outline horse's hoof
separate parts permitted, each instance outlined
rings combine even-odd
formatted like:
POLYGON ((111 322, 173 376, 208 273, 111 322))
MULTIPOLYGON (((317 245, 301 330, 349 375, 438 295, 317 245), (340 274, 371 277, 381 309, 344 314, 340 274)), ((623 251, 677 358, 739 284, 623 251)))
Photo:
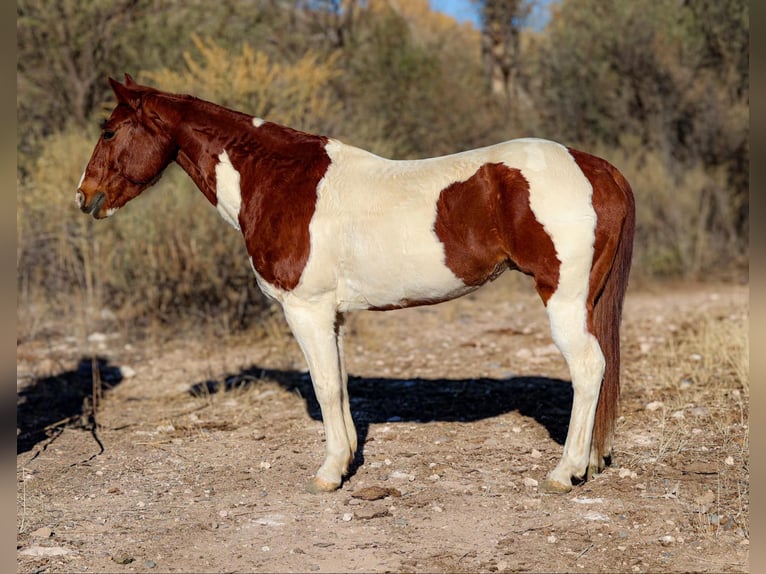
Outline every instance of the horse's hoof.
POLYGON ((573 489, 571 484, 565 484, 553 479, 547 478, 538 486, 538 492, 548 494, 564 494, 569 492, 573 489))
POLYGON ((317 494, 321 493, 332 492, 336 490, 340 487, 341 483, 339 482, 337 483, 328 481, 318 477, 314 477, 307 485, 307 491, 312 494, 317 494))

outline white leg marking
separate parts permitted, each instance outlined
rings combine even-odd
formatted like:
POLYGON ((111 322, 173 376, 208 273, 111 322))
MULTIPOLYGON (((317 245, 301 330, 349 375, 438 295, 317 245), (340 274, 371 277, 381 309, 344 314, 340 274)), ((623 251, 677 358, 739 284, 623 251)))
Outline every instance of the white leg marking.
POLYGON ((240 174, 233 166, 228 155, 225 150, 219 156, 219 163, 215 166, 216 178, 216 191, 217 203, 216 207, 221 217, 239 231, 240 227, 238 219, 241 206, 241 201, 240 174))
POLYGON ((595 236, 596 215, 592 205, 592 186, 564 147, 541 146, 531 141, 528 146, 528 168, 522 170, 530 183, 530 207, 553 241, 560 262, 559 281, 556 291, 547 302, 552 337, 566 360, 570 370, 574 394, 570 424, 561 461, 549 475, 549 480, 564 488, 571 487, 571 476, 582 476, 587 469, 594 418, 605 362, 598 341, 587 331, 587 314, 586 305, 595 236))
POLYGON ((317 490, 328 490, 336 488, 340 485, 343 474, 347 471, 354 454, 347 430, 343 394, 342 371, 336 327, 336 313, 333 300, 326 296, 325 300, 305 303, 293 299, 283 306, 286 319, 308 362, 313 385, 321 409, 325 431, 326 449, 325 460, 317 472, 314 484, 317 490))

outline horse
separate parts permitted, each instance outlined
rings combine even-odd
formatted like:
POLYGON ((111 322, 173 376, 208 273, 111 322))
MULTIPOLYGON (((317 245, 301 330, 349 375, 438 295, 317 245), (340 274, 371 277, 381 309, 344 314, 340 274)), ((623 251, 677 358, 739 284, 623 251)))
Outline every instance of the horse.
POLYGON ((470 293, 510 268, 531 276, 548 315, 552 339, 567 362, 573 389, 572 410, 561 459, 540 484, 540 493, 570 492, 574 480, 587 480, 610 464, 620 389, 620 323, 632 256, 635 216, 634 197, 629 183, 615 167, 603 159, 546 139, 524 138, 444 156, 414 160, 387 159, 329 137, 306 133, 188 95, 168 93, 139 83, 126 73, 124 83, 108 78, 117 103, 105 124, 77 187, 76 201, 81 211, 98 219, 108 217, 158 181, 168 164, 176 161, 225 220, 242 233, 257 285, 268 298, 280 303, 286 320, 305 357, 323 420, 325 447, 324 460, 306 488, 314 494, 339 489, 357 452, 357 435, 350 408, 344 354, 344 315, 353 310, 388 310, 442 302, 470 293))

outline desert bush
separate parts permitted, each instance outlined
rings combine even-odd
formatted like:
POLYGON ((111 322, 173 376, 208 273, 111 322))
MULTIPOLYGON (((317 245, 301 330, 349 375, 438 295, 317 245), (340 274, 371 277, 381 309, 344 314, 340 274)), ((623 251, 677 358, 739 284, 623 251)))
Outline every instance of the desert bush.
POLYGON ((255 50, 245 41, 240 48, 240 53, 230 52, 210 38, 205 39, 192 35, 197 54, 184 52, 185 68, 179 71, 164 68, 144 71, 141 76, 160 89, 173 92, 191 93, 198 97, 260 117, 307 131, 325 132, 341 110, 339 104, 329 87, 330 82, 340 74, 336 67, 337 53, 322 59, 318 54, 308 53, 293 63, 276 62, 264 52, 255 50))
POLYGON ((630 182, 636 197, 636 215, 637 223, 634 256, 634 273, 645 278, 656 277, 721 278, 723 273, 744 264, 743 247, 737 237, 735 213, 738 207, 730 202, 726 174, 722 168, 705 166, 700 161, 687 165, 668 160, 664 154, 656 150, 646 149, 636 140, 625 138, 619 146, 597 146, 596 153, 609 160, 618 167, 630 182))

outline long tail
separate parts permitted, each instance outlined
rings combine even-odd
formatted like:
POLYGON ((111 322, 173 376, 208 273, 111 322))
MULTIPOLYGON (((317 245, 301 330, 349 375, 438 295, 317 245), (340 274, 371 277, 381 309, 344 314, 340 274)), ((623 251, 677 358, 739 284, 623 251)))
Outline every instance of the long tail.
POLYGON ((632 258, 635 227, 635 204, 631 186, 618 170, 610 165, 612 176, 625 197, 625 216, 613 262, 600 296, 596 299, 593 312, 593 330, 605 357, 606 364, 595 416, 592 443, 596 450, 600 467, 611 458, 612 443, 615 421, 618 413, 620 390, 620 326, 624 298, 627 287, 632 258))

